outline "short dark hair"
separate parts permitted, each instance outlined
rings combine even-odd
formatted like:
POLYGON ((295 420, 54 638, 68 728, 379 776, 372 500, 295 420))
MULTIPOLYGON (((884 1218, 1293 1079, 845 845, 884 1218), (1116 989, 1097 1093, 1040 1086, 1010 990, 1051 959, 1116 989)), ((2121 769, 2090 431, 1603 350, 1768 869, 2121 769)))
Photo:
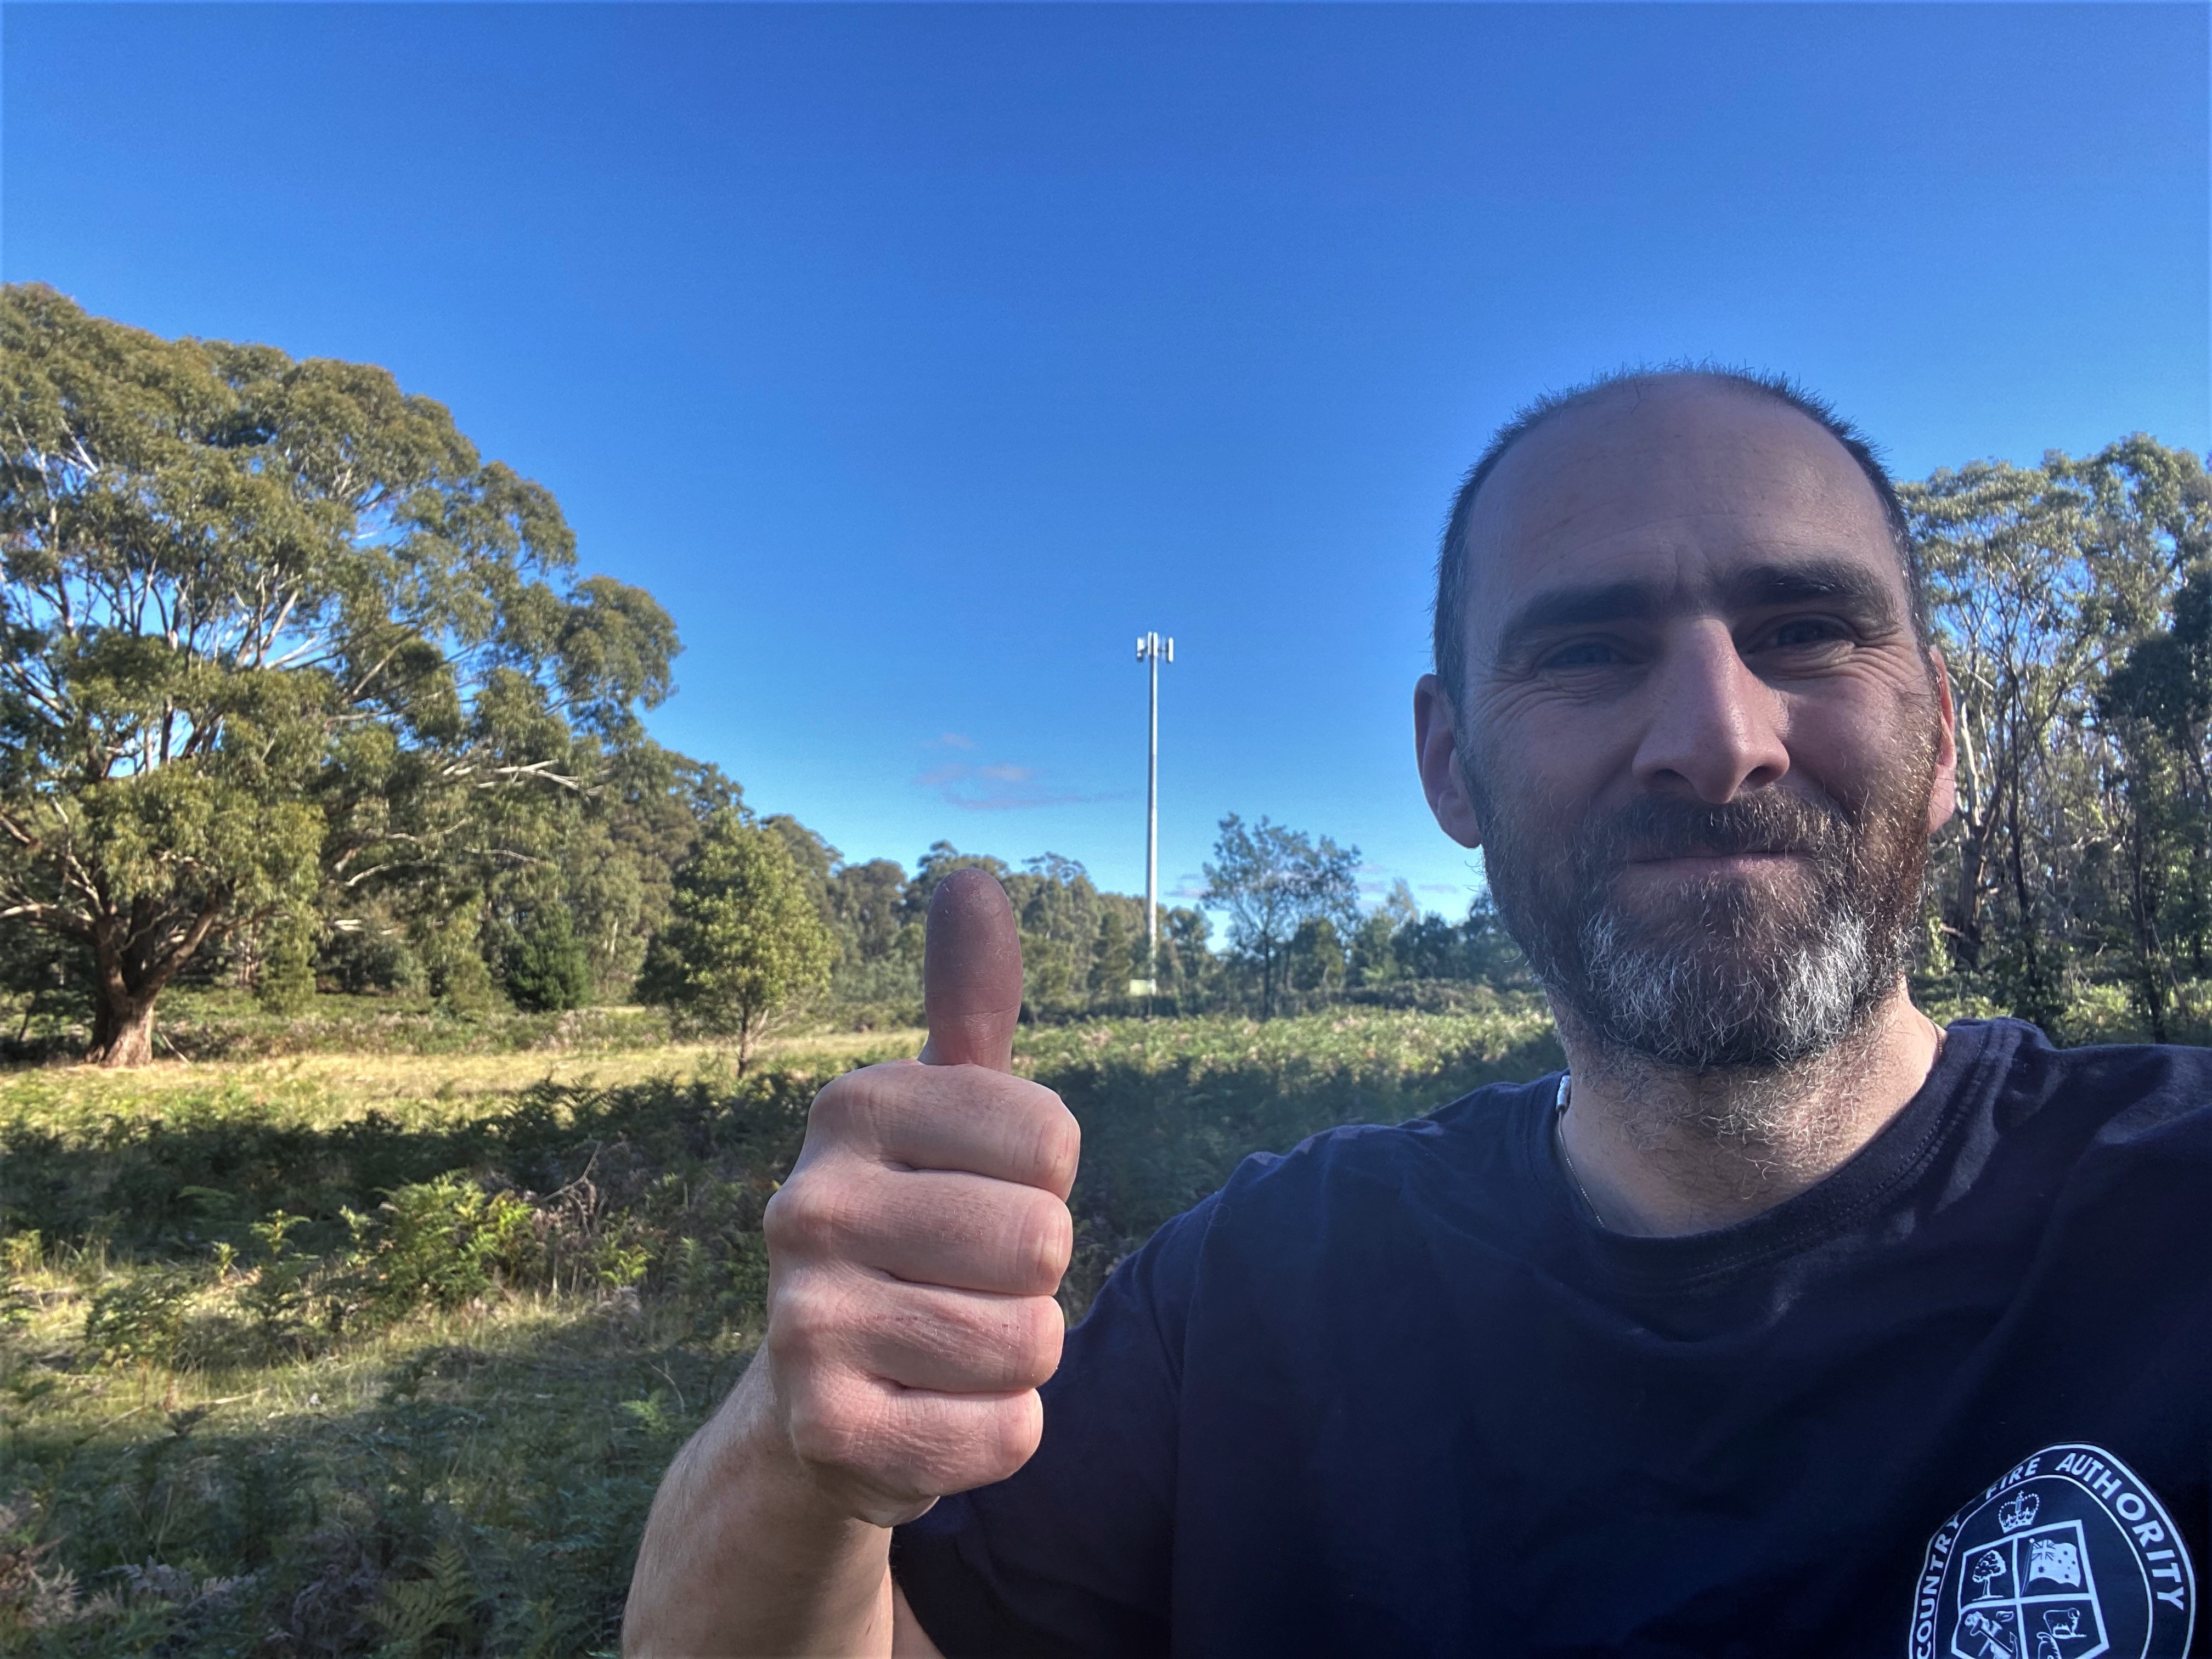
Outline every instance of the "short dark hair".
POLYGON ((1789 406, 1816 422, 1844 448, 1873 487, 1880 501, 1907 586, 1914 634, 1924 647, 1930 641, 1924 571, 1893 478, 1871 441, 1826 400, 1781 374, 1704 363, 1673 362, 1656 368, 1623 368, 1562 391, 1547 392, 1523 407, 1498 428, 1458 489, 1443 532, 1437 562, 1431 642, 1436 670, 1455 705, 1464 695, 1466 668, 1464 639, 1468 525, 1480 488, 1512 447, 1547 422, 1620 387, 1670 379, 1702 378, 1789 406))

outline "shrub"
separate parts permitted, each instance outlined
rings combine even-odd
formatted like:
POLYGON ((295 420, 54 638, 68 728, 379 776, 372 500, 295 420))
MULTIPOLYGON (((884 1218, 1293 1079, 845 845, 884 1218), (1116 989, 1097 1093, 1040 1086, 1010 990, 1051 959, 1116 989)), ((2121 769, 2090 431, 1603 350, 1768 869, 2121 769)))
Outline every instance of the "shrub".
MULTIPOLYGON (((303 1220, 279 1208, 265 1221, 252 1224, 249 1230, 261 1245, 264 1257, 242 1292, 242 1300, 253 1316, 264 1345, 272 1349, 298 1331, 308 1297, 308 1278, 317 1263, 315 1259, 302 1253, 289 1237, 303 1220)), ((227 1275, 232 1258, 227 1245, 217 1247, 218 1274, 227 1275)))
POLYGON ((589 1000, 592 986, 591 963, 584 944, 575 937, 566 906, 550 904, 538 907, 529 925, 507 953, 504 973, 506 991, 516 1006, 531 1012, 560 1012, 584 1006, 589 1000))
POLYGON ((450 1173, 395 1189, 374 1216, 346 1215, 356 1236, 356 1261, 368 1276, 368 1301, 387 1314, 397 1315, 424 1303, 444 1308, 459 1307, 486 1295, 497 1283, 519 1281, 541 1254, 537 1216, 527 1201, 510 1192, 490 1194, 465 1176, 450 1173))
POLYGON ((175 1358, 184 1332, 186 1313, 197 1287, 186 1273, 173 1268, 154 1267, 140 1271, 94 1293, 88 1310, 85 1329, 87 1345, 95 1357, 106 1364, 167 1364, 175 1358))

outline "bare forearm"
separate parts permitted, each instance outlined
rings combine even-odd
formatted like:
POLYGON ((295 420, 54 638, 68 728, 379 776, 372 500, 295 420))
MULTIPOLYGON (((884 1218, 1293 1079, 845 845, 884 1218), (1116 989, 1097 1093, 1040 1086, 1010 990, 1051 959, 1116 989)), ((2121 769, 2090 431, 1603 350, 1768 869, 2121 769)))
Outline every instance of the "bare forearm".
POLYGON ((971 869, 947 877, 931 900, 924 998, 933 1022, 925 1061, 886 1062, 836 1078, 815 1097, 801 1153, 762 1216, 770 1265, 767 1324, 760 1355, 708 1425, 679 1455, 656 1497, 634 1575, 623 1636, 631 1659, 816 1655, 941 1659, 889 1577, 890 1528, 924 1513, 939 1497, 1004 1480, 1032 1456, 1042 1432, 1040 1388, 1058 1366, 1065 1326, 1053 1296, 1069 1260, 1073 1229, 1066 1207, 1080 1145, 1077 1122, 1052 1091, 1009 1072, 1022 984, 1018 929, 1006 896, 988 874, 971 869))
POLYGON ((893 1604, 888 1567, 889 1530, 840 1515, 823 1500, 776 1429, 766 1364, 751 1368, 714 1419, 684 1449, 660 1485, 641 1544, 625 1614, 623 1651, 632 1659, 707 1659, 707 1656, 888 1656, 892 1652, 893 1604))

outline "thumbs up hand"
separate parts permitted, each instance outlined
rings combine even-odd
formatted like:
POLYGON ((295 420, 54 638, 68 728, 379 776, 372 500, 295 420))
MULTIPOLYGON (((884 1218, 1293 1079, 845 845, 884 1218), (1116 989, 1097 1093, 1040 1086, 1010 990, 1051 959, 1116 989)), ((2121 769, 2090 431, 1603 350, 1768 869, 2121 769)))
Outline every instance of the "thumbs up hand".
POLYGON ((846 1073, 814 1100, 802 1154, 763 1218, 770 1260, 768 1328, 763 1349, 778 1415, 800 1464, 839 1511, 883 1527, 914 1518, 940 1496, 1005 1479, 1035 1453, 1042 1429, 1038 1389, 1058 1365, 1064 1325, 1054 1294, 1070 1260, 1073 1231, 1066 1203, 1078 1166, 1079 1128, 1054 1093, 1008 1072, 1022 981, 1018 936, 1005 893, 984 870, 963 869, 939 885, 928 916, 924 973, 929 1037, 919 1061, 895 1061, 846 1073))

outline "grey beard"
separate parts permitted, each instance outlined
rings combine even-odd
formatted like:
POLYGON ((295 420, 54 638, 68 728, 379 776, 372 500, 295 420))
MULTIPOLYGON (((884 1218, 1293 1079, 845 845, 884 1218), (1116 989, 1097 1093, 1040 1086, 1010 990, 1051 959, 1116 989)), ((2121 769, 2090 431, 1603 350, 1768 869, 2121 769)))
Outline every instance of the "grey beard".
POLYGON ((1788 844, 1808 848, 1809 890, 1761 894, 1720 883, 1672 918, 1638 919, 1624 909, 1609 884, 1620 868, 1619 837, 1601 827, 1562 857, 1556 842, 1540 848, 1482 784, 1474 756, 1462 750, 1461 766, 1486 827, 1491 888, 1501 917, 1548 996, 1604 1046, 1657 1064, 1694 1072, 1790 1073, 1850 1038, 1888 994, 1910 961, 1924 865, 1924 841, 1912 838, 1910 814, 1925 810, 1924 766, 1901 769, 1912 781, 1852 816, 1834 806, 1773 799, 1731 809, 1645 808, 1641 837, 1676 843, 1712 839, 1700 825, 1765 826, 1788 844))
POLYGON ((1786 1070, 1835 1046, 1854 1031, 1895 979, 1903 964, 1902 940, 1879 939, 1869 918, 1856 906, 1835 906, 1795 939, 1763 955, 1746 957, 1709 939, 1638 941, 1609 905, 1588 915, 1580 930, 1581 973, 1574 976, 1539 975, 1553 995, 1569 1002, 1601 1041, 1660 1064, 1702 1072, 1723 1068, 1786 1070))

